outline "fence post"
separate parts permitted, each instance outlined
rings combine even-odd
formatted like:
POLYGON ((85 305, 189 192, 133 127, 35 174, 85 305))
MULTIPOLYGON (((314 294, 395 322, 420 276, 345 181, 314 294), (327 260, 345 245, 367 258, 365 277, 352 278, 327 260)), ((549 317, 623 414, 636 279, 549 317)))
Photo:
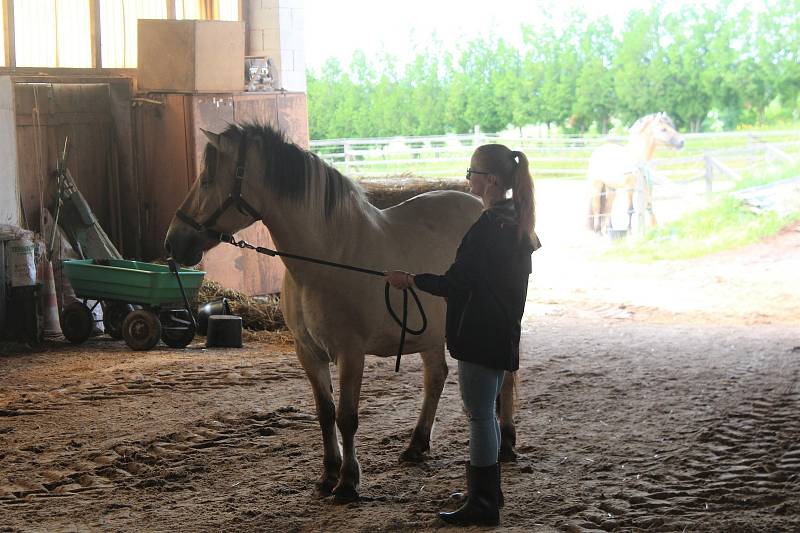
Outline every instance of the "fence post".
POLYGON ((648 220, 646 210, 647 212, 648 179, 646 171, 640 171, 635 182, 634 200, 635 204, 636 226, 636 233, 637 237, 643 237, 646 233, 648 220))
POLYGON ((349 153, 350 143, 346 141, 343 144, 343 149, 344 169, 344 173, 348 175, 350 174, 350 164, 349 162, 351 157, 349 153))
POLYGON ((714 168, 712 158, 707 152, 704 156, 705 164, 705 190, 706 200, 708 203, 711 199, 712 193, 713 174, 714 168))

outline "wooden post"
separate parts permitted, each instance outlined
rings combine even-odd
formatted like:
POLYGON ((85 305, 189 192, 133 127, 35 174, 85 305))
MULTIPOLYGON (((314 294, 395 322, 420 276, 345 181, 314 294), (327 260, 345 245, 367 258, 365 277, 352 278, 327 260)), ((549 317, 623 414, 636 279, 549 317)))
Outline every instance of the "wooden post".
POLYGON ((100 8, 100 0, 91 0, 89 5, 90 21, 91 49, 92 67, 96 69, 102 68, 101 37, 100 8))
POLYGON ((714 171, 713 165, 712 158, 709 154, 704 154, 705 164, 705 189, 706 201, 710 202, 712 194, 713 171, 714 171))
POLYGON ((5 65, 10 68, 16 68, 16 62, 15 36, 14 13, 14 0, 2 0, 2 6, 4 14, 3 20, 4 24, 5 54, 5 65))
POLYGON ((636 236, 640 237, 644 236, 646 232, 647 216, 646 217, 647 204, 646 200, 648 183, 645 171, 639 170, 635 185, 636 188, 634 192, 636 223, 636 236))

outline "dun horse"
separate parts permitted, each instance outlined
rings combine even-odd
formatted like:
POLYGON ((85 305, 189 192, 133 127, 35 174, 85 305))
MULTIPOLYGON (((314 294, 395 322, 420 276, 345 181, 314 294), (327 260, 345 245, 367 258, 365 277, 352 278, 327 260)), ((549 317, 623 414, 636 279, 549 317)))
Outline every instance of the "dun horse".
MULTIPOLYGON (((204 168, 171 222, 164 247, 180 263, 191 266, 200 262, 203 253, 217 244, 212 232, 231 234, 259 220, 267 226, 279 251, 380 270, 399 268, 413 272, 444 272, 454 258, 458 243, 482 210, 481 201, 470 195, 454 191, 425 193, 384 211, 369 204, 359 186, 313 154, 285 141, 282 134, 265 125, 233 125, 220 135, 206 132, 209 142, 204 153, 204 168)), ((401 331, 385 308, 383 278, 285 258, 286 272, 281 301, 285 319, 295 339, 296 354, 312 386, 324 446, 323 471, 314 488, 319 496, 333 495, 336 501, 350 501, 359 497, 360 467, 356 455, 355 436, 358 425, 358 409, 365 355, 395 356, 401 331), (338 406, 334 403, 330 364, 337 365, 339 377, 338 406), (341 437, 341 450, 337 438, 336 427, 341 437)), ((424 369, 424 396, 419 417, 401 461, 421 462, 429 448, 436 410, 448 371, 445 360, 444 335, 445 302, 422 292, 420 298, 428 317, 428 327, 422 335, 406 337, 404 353, 421 353, 424 369)), ((513 457, 515 437, 513 418, 513 379, 506 379, 498 409, 502 431, 502 457, 513 457)), ((409 307, 408 327, 417 328, 422 318, 414 305, 409 307)), ((402 292, 392 290, 391 296, 394 309, 401 308, 402 292)))
POLYGON ((664 111, 639 118, 630 129, 630 136, 626 145, 606 144, 596 149, 590 158, 588 173, 590 192, 589 214, 587 220, 589 229, 602 234, 612 227, 611 220, 612 209, 617 191, 626 192, 628 201, 628 230, 631 230, 631 222, 634 211, 634 193, 644 194, 642 204, 650 217, 647 223, 651 226, 655 225, 655 218, 652 208, 652 188, 653 174, 648 165, 658 145, 665 145, 680 150, 684 145, 684 139, 677 131, 671 119, 664 111))

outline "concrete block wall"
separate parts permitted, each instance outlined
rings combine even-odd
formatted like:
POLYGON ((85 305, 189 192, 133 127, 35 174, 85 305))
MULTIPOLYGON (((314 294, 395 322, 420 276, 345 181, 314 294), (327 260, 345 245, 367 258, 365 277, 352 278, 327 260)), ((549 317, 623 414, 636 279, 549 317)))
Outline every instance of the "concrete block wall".
POLYGON ((14 97, 14 84, 9 76, 0 76, 0 224, 20 225, 19 198, 17 171, 18 160, 17 153, 16 120, 14 97))
POLYGON ((280 83, 283 88, 290 91, 306 92, 304 29, 304 0, 247 0, 245 13, 248 31, 247 40, 247 55, 265 55, 271 57, 280 74, 280 83))

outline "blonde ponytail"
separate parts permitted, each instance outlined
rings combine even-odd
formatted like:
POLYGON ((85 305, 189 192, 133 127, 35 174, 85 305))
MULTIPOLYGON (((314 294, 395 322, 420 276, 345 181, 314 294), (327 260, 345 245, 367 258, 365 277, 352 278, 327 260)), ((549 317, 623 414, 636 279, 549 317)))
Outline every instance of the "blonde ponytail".
POLYGON ((513 151, 504 145, 498 144, 488 144, 480 146, 476 149, 474 157, 479 158, 481 170, 495 174, 499 179, 504 191, 511 190, 518 223, 518 235, 521 241, 525 236, 529 236, 535 248, 541 246, 534 232, 535 220, 535 205, 533 181, 530 172, 529 163, 525 154, 520 151, 513 151))
POLYGON ((520 151, 513 151, 512 154, 518 161, 512 179, 512 197, 514 202, 518 220, 520 238, 526 235, 534 239, 535 215, 535 205, 533 181, 530 172, 528 159, 524 153, 520 151))

